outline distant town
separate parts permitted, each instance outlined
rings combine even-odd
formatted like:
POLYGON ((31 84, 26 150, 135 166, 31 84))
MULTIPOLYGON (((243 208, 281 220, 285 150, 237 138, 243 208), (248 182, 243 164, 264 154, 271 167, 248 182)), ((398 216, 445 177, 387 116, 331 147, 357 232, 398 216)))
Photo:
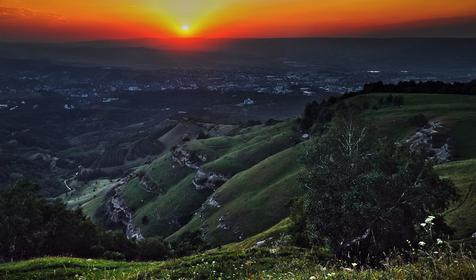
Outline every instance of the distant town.
MULTIPOLYGON (((471 72, 440 74, 442 73, 414 73, 404 69, 392 71, 385 71, 377 69, 372 69, 361 71, 340 71, 322 70, 317 65, 307 64, 285 59, 281 61, 282 68, 249 67, 236 67, 225 70, 201 69, 180 69, 176 68, 145 71, 106 67, 88 67, 66 66, 51 64, 41 67, 35 67, 35 62, 26 62, 9 71, 0 71, 0 95, 4 97, 13 96, 15 100, 0 105, 0 110, 14 110, 25 105, 17 97, 41 93, 54 93, 69 97, 73 103, 108 103, 118 101, 121 93, 155 92, 174 91, 202 91, 225 93, 241 92, 254 94, 258 93, 276 95, 297 95, 312 96, 332 93, 342 94, 361 90, 365 83, 380 81, 387 83, 395 83, 406 80, 425 81, 431 80, 452 81, 466 81, 476 78, 476 68, 471 72)), ((64 110, 72 110, 76 107, 72 104, 65 104, 64 110)), ((252 100, 245 100, 244 105, 250 105, 252 100)))

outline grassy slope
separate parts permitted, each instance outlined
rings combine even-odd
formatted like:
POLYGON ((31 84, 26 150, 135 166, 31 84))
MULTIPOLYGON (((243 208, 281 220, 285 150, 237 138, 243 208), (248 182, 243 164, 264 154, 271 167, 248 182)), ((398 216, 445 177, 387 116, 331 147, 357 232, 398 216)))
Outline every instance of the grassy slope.
POLYGON ((89 217, 94 221, 96 221, 96 218, 95 214, 99 207, 103 204, 104 198, 109 191, 111 190, 112 184, 109 180, 95 180, 81 186, 70 196, 66 194, 62 196, 62 199, 65 200, 68 207, 74 209, 78 207, 82 209, 83 213, 89 217))
MULTIPOLYGON (((86 260, 63 258, 47 258, 17 263, 0 265, 0 279, 73 279, 82 276, 86 279, 265 279, 309 279, 314 276, 318 279, 476 279, 476 263, 471 259, 461 259, 457 261, 434 260, 430 262, 390 266, 382 270, 365 270, 349 271, 334 267, 323 268, 324 259, 295 248, 263 249, 252 249, 258 241, 281 235, 288 229, 290 221, 286 219, 271 228, 244 241, 227 245, 222 249, 176 260, 148 263, 130 263, 95 260, 86 260)), ((438 166, 437 170, 444 177, 452 179, 458 187, 463 199, 447 212, 447 218, 450 223, 458 228, 458 232, 461 236, 469 234, 475 229, 475 187, 476 161, 476 147, 474 128, 476 117, 476 97, 466 96, 416 95, 412 96, 405 95, 405 105, 400 108, 387 108, 369 111, 364 115, 397 138, 403 138, 415 129, 405 122, 409 117, 421 112, 431 118, 443 119, 450 127, 454 136, 457 157, 460 161, 438 166)), ((236 223, 240 223, 240 219, 260 223, 262 218, 260 211, 265 209, 269 211, 276 210, 274 203, 266 204, 278 197, 276 191, 281 189, 284 193, 296 182, 293 171, 285 168, 292 166, 298 168, 295 162, 299 146, 272 155, 238 173, 217 192, 216 197, 224 204, 220 209, 211 212, 208 221, 213 227, 215 218, 223 213, 235 218, 236 223)), ((224 159, 219 158, 244 149, 254 137, 242 141, 224 137, 189 143, 189 148, 207 152, 213 156, 210 169, 215 164, 222 170, 236 170, 236 164, 221 163, 224 159)), ((179 207, 182 196, 191 194, 189 186, 185 182, 192 178, 188 175, 183 179, 175 178, 165 194, 166 199, 147 204, 151 213, 160 202, 162 207, 179 207), (171 199, 178 199, 177 203, 171 199)), ((124 192, 131 204, 139 206, 138 198, 144 198, 133 189, 134 183, 124 192)), ((158 178, 168 179, 163 169, 157 168, 148 175, 158 178)), ((195 228, 202 223, 195 218, 186 227, 195 228)), ((365 98, 379 98, 379 95, 354 98, 353 102, 359 102, 365 98)), ((215 232, 210 230, 209 235, 216 239, 224 238, 215 232)), ((258 133, 252 129, 249 133, 258 133)), ((156 162, 150 166, 158 166, 156 162)))
POLYGON ((439 173, 445 178, 449 179, 454 182, 457 187, 460 197, 447 212, 445 215, 449 225, 456 229, 456 237, 465 237, 474 233, 476 229, 476 160, 472 160, 460 161, 438 166, 436 168, 439 173))
MULTIPOLYGON (((408 118, 421 113, 430 119, 438 119, 444 121, 446 125, 450 127, 456 153, 454 156, 458 160, 476 158, 476 144, 474 140, 476 133, 476 96, 458 95, 420 94, 411 95, 407 94, 403 94, 404 98, 404 105, 400 107, 390 107, 377 110, 369 110, 364 115, 375 123, 379 127, 383 128, 386 133, 398 138, 403 138, 416 129, 407 123, 408 118)), ((370 103, 375 102, 376 104, 378 98, 387 96, 387 94, 371 94, 350 99, 353 102, 362 102, 365 100, 370 103)))
MULTIPOLYGON (((131 209, 135 210, 135 223, 141 226, 145 235, 156 235, 169 236, 171 240, 188 230, 196 230, 204 226, 207 230, 206 238, 215 244, 221 244, 239 240, 240 236, 246 238, 267 228, 287 216, 287 203, 298 191, 296 178, 300 167, 296 164, 300 149, 293 146, 297 141, 292 122, 286 122, 271 126, 260 126, 243 129, 233 136, 224 136, 188 142, 185 146, 187 150, 207 155, 208 159, 202 168, 225 174, 232 178, 215 193, 216 199, 223 206, 218 209, 207 207, 203 220, 193 215, 202 205, 212 192, 197 192, 191 184, 194 170, 174 164, 169 153, 162 156, 150 164, 141 168, 148 180, 155 186, 154 193, 148 193, 144 191, 138 180, 133 180, 127 184, 123 191, 123 196, 131 209), (217 227, 222 216, 231 230, 226 231, 217 227), (144 215, 149 217, 150 222, 147 226, 140 224, 144 215)), ((472 96, 445 95, 405 94, 403 107, 387 107, 376 110, 369 109, 362 115, 385 133, 400 140, 414 132, 416 128, 408 124, 407 119, 419 113, 424 113, 429 119, 442 119, 451 130, 457 160, 476 158, 476 142, 474 141, 476 128, 476 97, 472 96)), ((476 230, 476 225, 465 220, 474 220, 476 213, 472 207, 465 206, 464 211, 455 211, 448 213, 449 221, 461 221, 451 223, 465 229, 457 231, 460 237, 476 230)), ((101 194, 92 197, 86 190, 77 201, 86 201, 82 204, 86 213, 91 216, 101 203, 101 194)), ((346 102, 378 104, 378 98, 385 98, 388 94, 372 94, 351 98, 346 102)), ((457 183, 457 187, 462 188, 461 193, 467 194, 467 184, 457 183)), ((441 168, 443 176, 451 176, 454 168, 445 173, 441 168)), ((474 192, 470 192, 468 203, 474 201, 474 192)))
POLYGON ((227 250, 247 250, 255 248, 258 242, 266 241, 265 246, 269 247, 270 243, 272 244, 273 240, 279 242, 280 238, 286 236, 284 235, 289 235, 289 231, 293 223, 290 218, 286 218, 281 221, 268 229, 250 237, 242 241, 228 244, 222 247, 227 250))
MULTIPOLYGON (((167 236, 178 230, 180 226, 188 223, 196 212, 206 200, 211 193, 210 191, 197 191, 192 184, 194 171, 185 167, 180 167, 171 161, 170 154, 166 154, 144 169, 147 177, 160 186, 161 195, 149 194, 149 198, 140 198, 144 203, 139 207, 135 208, 135 223, 140 225, 143 216, 149 216, 150 223, 146 225, 141 225, 143 232, 147 235, 158 235, 167 236)), ((184 145, 187 150, 207 155, 209 161, 201 167, 206 170, 221 173, 231 177, 235 174, 252 167, 259 162, 295 144, 297 140, 293 128, 293 122, 285 122, 273 126, 248 128, 243 130, 240 134, 233 136, 225 136, 192 141, 184 145)), ((132 196, 124 195, 127 204, 136 206, 137 199, 132 196)), ((125 190, 125 194, 131 192, 129 188, 138 188, 129 182, 125 190)), ((284 217, 282 215, 263 226, 272 225, 284 217)))
POLYGON ((196 216, 191 222, 170 238, 173 239, 184 232, 196 230, 201 226, 206 226, 206 239, 213 244, 224 244, 248 237, 265 230, 278 222, 288 215, 290 200, 301 193, 301 189, 297 183, 297 176, 302 167, 297 162, 303 147, 302 143, 272 156, 236 175, 226 183, 214 194, 214 198, 222 205, 218 208, 209 207, 204 211, 205 217, 204 221, 196 221, 200 219, 196 216), (218 228, 220 217, 229 229, 218 228))
MULTIPOLYGON (((446 218, 449 224, 456 229, 456 238, 471 236, 476 230, 476 140, 476 96, 452 95, 434 95, 422 94, 410 95, 404 94, 405 105, 399 108, 392 107, 369 111, 364 115, 373 121, 387 133, 401 139, 416 130, 405 121, 410 117, 420 113, 424 114, 427 118, 441 120, 449 127, 454 147, 454 159, 458 161, 436 167, 437 171, 445 178, 452 180, 455 184, 461 197, 451 207, 446 214, 446 218)), ((354 99, 361 103, 363 99, 372 102, 376 102, 378 98, 388 96, 385 94, 373 94, 371 95, 358 97, 354 99)))
MULTIPOLYGON (((237 240, 239 233, 243 233, 246 238, 269 227, 285 214, 282 211, 289 199, 300 190, 293 187, 298 185, 296 181, 300 167, 297 163, 300 148, 292 148, 270 157, 256 165, 236 175, 216 192, 215 198, 222 206, 218 209, 211 209, 206 212, 206 218, 203 223, 197 216, 187 225, 170 238, 172 239, 186 230, 195 230, 204 224, 207 229, 207 239, 215 244, 222 244, 237 240), (224 218, 225 222, 232 230, 225 230, 217 228, 220 218, 224 218)), ((456 159, 467 159, 476 158, 476 144, 473 140, 476 134, 476 97, 472 96, 429 95, 423 94, 409 95, 405 94, 403 107, 389 107, 364 112, 364 117, 387 134, 398 139, 402 139, 413 133, 416 128, 411 126, 407 120, 417 114, 422 113, 430 119, 438 119, 444 121, 446 126, 450 126, 456 159)), ((462 194, 469 194, 464 207, 448 213, 448 218, 451 224, 458 227, 458 236, 466 236, 476 229, 476 225, 470 222, 466 223, 462 222, 468 220, 473 221, 476 213, 469 205, 476 199, 476 195, 466 190, 467 186, 457 181, 457 186, 462 194)), ((349 99, 353 103, 366 102, 376 104, 381 97, 385 98, 388 94, 373 94, 349 99)), ((209 139, 210 143, 203 142, 199 144, 208 146, 210 150, 231 149, 217 139, 209 139)), ((467 176, 471 174, 471 170, 459 170, 467 176)), ((222 161, 226 156, 208 165, 222 161)), ((236 147, 237 143, 229 143, 231 147, 236 147)), ((236 162, 243 159, 235 158, 236 162)))
POLYGON ((361 269, 354 270, 325 265, 325 258, 311 254, 311 252, 294 248, 277 248, 275 249, 263 249, 240 251, 218 250, 180 259, 161 262, 139 263, 133 263, 66 258, 45 258, 16 263, 0 264, 0 279, 11 280, 47 279, 51 280, 78 279, 98 280, 103 279, 129 280, 162 279, 288 279, 358 279, 424 279, 467 280, 476 278, 476 262, 472 259, 462 259, 422 261, 411 264, 396 264, 379 270, 375 269, 361 269))

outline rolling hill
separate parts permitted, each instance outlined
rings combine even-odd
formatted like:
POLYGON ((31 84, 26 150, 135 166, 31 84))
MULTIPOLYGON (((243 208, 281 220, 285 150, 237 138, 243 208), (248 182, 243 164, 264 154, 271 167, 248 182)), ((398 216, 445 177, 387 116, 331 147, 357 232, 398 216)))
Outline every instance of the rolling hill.
MULTIPOLYGON (((125 224, 135 234, 164 237, 171 241, 179 240, 186 232, 199 231, 204 239, 216 248, 196 255, 158 262, 128 262, 66 258, 45 258, 13 263, 0 264, 0 279, 262 279, 473 279, 476 274, 474 258, 462 256, 441 257, 439 251, 412 263, 399 261, 374 269, 329 263, 331 256, 328 251, 297 248, 288 243, 292 221, 288 218, 290 202, 304 192, 298 181, 302 166, 299 159, 314 136, 309 140, 303 135, 296 120, 289 121, 246 127, 234 127, 219 136, 188 140, 173 146, 154 160, 117 179, 98 179, 86 183, 71 182, 77 189, 61 197, 73 208, 79 207, 96 222, 122 231, 125 224), (120 211, 111 205, 118 205, 131 216, 115 226, 110 219, 110 211, 120 211)), ((462 239, 472 241, 471 235, 476 231, 475 189, 476 185, 476 143, 473 139, 476 117, 476 96, 403 94, 403 105, 394 106, 382 101, 389 98, 390 94, 367 94, 343 99, 330 106, 359 106, 366 109, 360 112, 362 118, 378 132, 397 141, 413 144, 424 143, 431 152, 449 151, 449 155, 434 158, 442 161, 434 167, 441 176, 454 182, 460 197, 444 212, 445 219, 455 230, 454 242, 458 243, 462 239), (414 121, 422 113, 429 123, 423 128, 414 121)))
MULTIPOLYGON (((207 242, 215 246, 243 240, 264 231, 289 216, 289 203, 303 192, 297 179, 302 168, 299 160, 309 140, 304 138, 297 122, 292 120, 242 128, 229 129, 221 136, 186 141, 175 146, 169 145, 170 150, 149 163, 139 167, 125 177, 114 180, 95 180, 82 185, 78 190, 63 197, 70 207, 81 207, 87 215, 99 223, 111 226, 108 216, 113 209, 108 210, 113 192, 117 193, 126 209, 131 213, 132 219, 124 224, 132 224, 144 236, 161 236, 171 241, 178 240, 184 233, 199 231, 207 242)), ((422 132, 422 128, 408 120, 422 113, 430 122, 441 126, 433 138, 448 146, 451 162, 443 162, 436 167, 441 176, 453 180, 460 194, 459 201, 454 202, 446 214, 447 222, 456 228, 457 238, 464 238, 476 231, 474 200, 476 179, 475 175, 476 144, 473 140, 476 129, 476 97, 464 95, 424 94, 402 94, 404 102, 401 106, 382 105, 381 99, 388 98, 389 94, 367 94, 344 99, 346 105, 358 105, 367 108, 360 113, 364 120, 376 128, 380 133, 399 141, 405 141, 422 132)), ((177 134, 162 137, 178 138, 177 134)), ((180 127, 169 131, 181 131, 180 127)), ((117 224, 112 228, 121 229, 117 224)), ((434 146, 438 144, 429 142, 434 146)))

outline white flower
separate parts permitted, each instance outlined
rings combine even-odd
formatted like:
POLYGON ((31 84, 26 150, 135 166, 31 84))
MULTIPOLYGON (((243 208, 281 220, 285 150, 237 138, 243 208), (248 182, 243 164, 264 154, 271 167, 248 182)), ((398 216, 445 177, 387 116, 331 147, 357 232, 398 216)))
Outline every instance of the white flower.
POLYGON ((432 222, 435 218, 435 216, 430 216, 432 215, 428 216, 425 220, 425 223, 428 224, 434 224, 432 222))
POLYGON ((418 244, 423 247, 424 246, 427 244, 423 241, 420 241, 418 244))
POLYGON ((439 238, 437 238, 437 244, 443 244, 443 240, 439 238))
POLYGON ((421 227, 425 227, 426 225, 426 223, 421 223, 420 225, 421 227))
POLYGON ((354 267, 358 266, 357 265, 357 263, 352 263, 351 265, 354 267))
POLYGON ((311 280, 315 280, 318 278, 316 276, 312 276, 308 279, 311 280))

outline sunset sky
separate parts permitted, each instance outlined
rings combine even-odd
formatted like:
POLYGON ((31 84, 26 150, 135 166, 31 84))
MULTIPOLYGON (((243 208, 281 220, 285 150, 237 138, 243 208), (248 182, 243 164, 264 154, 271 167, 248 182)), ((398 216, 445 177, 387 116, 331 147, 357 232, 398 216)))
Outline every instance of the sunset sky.
POLYGON ((380 36, 391 36, 407 30, 421 30, 422 35, 449 37, 474 33, 476 24, 476 0, 470 0, 318 0, 127 0, 98 0, 76 1, 54 0, 0 0, 0 40, 56 40, 123 39, 127 38, 162 37, 244 38, 251 37, 265 38, 270 37, 305 37, 380 36), (453 25, 461 34, 455 34, 445 25, 453 25))

